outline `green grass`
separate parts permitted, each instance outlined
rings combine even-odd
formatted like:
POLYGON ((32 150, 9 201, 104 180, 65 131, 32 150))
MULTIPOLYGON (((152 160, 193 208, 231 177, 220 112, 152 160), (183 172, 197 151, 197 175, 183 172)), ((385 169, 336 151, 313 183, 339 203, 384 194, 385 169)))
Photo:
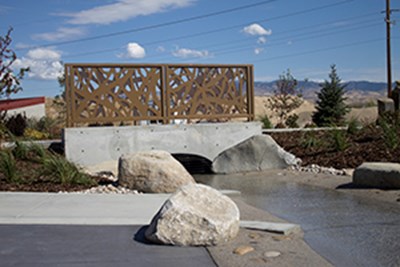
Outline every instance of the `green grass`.
POLYGON ((397 120, 390 121, 392 119, 388 116, 383 116, 383 117, 379 119, 379 126, 382 128, 383 132, 383 137, 385 144, 388 148, 393 150, 399 147, 400 143, 399 135, 398 134, 399 130, 399 126, 397 120))
POLYGON ((273 128, 273 126, 269 119, 267 115, 263 115, 265 116, 260 117, 260 120, 262 124, 262 128, 265 129, 269 129, 273 128))
POLYGON ((337 129, 333 129, 335 130, 332 130, 330 136, 332 148, 336 151, 342 151, 346 150, 349 146, 350 145, 347 138, 346 133, 345 131, 337 129))
POLYGON ((0 170, 8 182, 13 183, 17 183, 20 181, 19 176, 18 170, 16 165, 16 161, 14 157, 10 151, 7 151, 3 150, 5 151, 0 151, 0 170))
POLYGON ((348 121, 347 126, 347 133, 353 135, 357 133, 361 130, 362 126, 360 122, 355 118, 352 118, 348 121))
POLYGON ((17 141, 15 142, 15 146, 12 150, 12 152, 15 158, 21 160, 28 160, 29 156, 29 149, 28 145, 19 141, 17 141))
POLYGON ((66 160, 64 157, 52 154, 50 154, 43 159, 41 169, 40 167, 39 175, 47 176, 47 177, 51 178, 54 182, 62 184, 71 184, 90 185, 94 185, 95 183, 89 176, 81 172, 78 167, 74 164, 66 160))
POLYGON ((316 132, 314 131, 309 131, 304 133, 300 141, 300 144, 302 148, 308 149, 321 147, 323 144, 323 142, 316 136, 316 132))

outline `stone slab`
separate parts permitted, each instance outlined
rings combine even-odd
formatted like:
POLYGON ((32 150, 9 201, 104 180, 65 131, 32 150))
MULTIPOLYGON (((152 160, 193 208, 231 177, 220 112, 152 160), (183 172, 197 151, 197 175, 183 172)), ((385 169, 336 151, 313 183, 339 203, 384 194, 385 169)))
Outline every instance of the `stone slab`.
POLYGON ((393 112, 395 109, 395 105, 393 99, 389 98, 381 98, 377 100, 378 108, 378 112, 379 116, 381 116, 388 112, 393 112))
POLYGON ((269 232, 276 233, 284 235, 288 235, 293 233, 297 233, 301 231, 301 227, 299 225, 287 223, 277 223, 261 221, 245 221, 241 220, 240 223, 240 227, 249 229, 266 231, 269 232))
POLYGON ((65 153, 67 159, 82 166, 88 166, 112 160, 116 160, 123 154, 142 151, 157 150, 163 150, 171 153, 190 154, 198 155, 206 158, 212 161, 218 154, 226 149, 247 139, 252 136, 261 134, 261 124, 258 122, 234 122, 230 123, 210 123, 167 125, 126 126, 116 127, 94 127, 66 128, 64 132, 65 153))
POLYGON ((357 186, 384 189, 400 189, 400 163, 370 162, 366 162, 356 168, 353 174, 353 184, 357 186))

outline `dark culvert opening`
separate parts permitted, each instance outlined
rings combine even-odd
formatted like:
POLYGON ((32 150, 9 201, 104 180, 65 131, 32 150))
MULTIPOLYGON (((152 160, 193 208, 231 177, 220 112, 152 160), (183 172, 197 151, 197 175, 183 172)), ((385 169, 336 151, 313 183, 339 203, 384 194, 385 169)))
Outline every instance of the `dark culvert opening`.
POLYGON ((212 162, 208 159, 204 157, 198 155, 190 154, 172 154, 173 157, 181 163, 190 174, 209 174, 213 173, 212 170, 212 162))

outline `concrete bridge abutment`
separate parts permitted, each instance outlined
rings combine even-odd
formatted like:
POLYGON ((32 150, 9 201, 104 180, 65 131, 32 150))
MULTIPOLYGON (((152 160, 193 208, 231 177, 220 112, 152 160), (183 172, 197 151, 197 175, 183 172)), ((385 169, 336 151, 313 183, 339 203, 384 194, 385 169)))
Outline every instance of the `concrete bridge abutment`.
POLYGON ((167 125, 126 126, 116 127, 93 127, 65 128, 64 135, 65 153, 67 159, 81 166, 89 166, 98 164, 106 161, 117 160, 123 154, 154 150, 164 150, 174 154, 191 154, 204 157, 212 161, 221 152, 249 138, 254 135, 258 135, 262 133, 261 124, 257 122, 230 122, 228 123, 210 123, 167 125))

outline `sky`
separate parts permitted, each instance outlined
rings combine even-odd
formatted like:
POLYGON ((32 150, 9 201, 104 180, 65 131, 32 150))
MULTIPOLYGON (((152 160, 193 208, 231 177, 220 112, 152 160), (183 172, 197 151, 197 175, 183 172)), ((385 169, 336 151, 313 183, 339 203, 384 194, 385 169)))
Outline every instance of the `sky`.
MULTIPOLYGON (((255 81, 273 81, 289 69, 295 79, 321 81, 328 79, 331 64, 335 64, 342 81, 362 80, 386 82, 386 27, 384 19, 385 0, 248 0, 84 0, 0 0, 0 35, 5 36, 9 27, 13 27, 11 48, 16 52, 18 58, 12 66, 16 71, 23 67, 31 67, 22 83, 23 90, 17 97, 46 96, 56 96, 61 90, 56 79, 63 70, 63 63, 174 63, 253 64, 255 81)), ((392 23, 392 58, 393 80, 400 79, 400 25, 392 23)), ((400 0, 391 0, 392 9, 400 9, 400 0)), ((400 21, 400 12, 392 12, 392 21, 400 21)))

